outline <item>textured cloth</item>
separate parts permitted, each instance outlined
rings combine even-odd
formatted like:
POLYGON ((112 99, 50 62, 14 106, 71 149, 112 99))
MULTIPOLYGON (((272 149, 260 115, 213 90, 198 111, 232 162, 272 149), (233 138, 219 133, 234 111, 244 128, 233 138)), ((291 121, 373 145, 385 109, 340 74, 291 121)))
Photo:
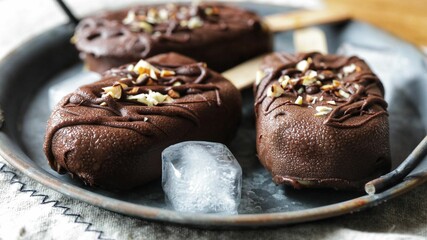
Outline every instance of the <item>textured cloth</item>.
MULTIPOLYGON (((338 239, 427 239, 427 183, 406 194, 375 207, 360 212, 320 221, 275 228, 262 228, 254 230, 227 231, 219 230, 203 230, 167 224, 150 222, 111 212, 68 197, 47 188, 33 181, 9 165, 0 156, 0 239, 155 239, 298 239, 338 239)), ((65 22, 65 18, 56 5, 53 0, 36 0, 32 1, 14 0, 0 0, 0 58, 13 48, 35 35, 49 28, 65 22), (20 10, 16 11, 19 5, 20 10)), ((119 5, 125 5, 134 1, 115 1, 111 0, 95 1, 74 0, 69 2, 72 7, 79 10, 77 14, 82 15, 104 6, 115 7, 119 5)), ((313 6, 318 1, 309 1, 313 6)), ((298 1, 289 1, 293 3, 298 1)))
POLYGON ((373 208, 360 212, 320 221, 276 228, 262 228, 255 230, 235 230, 231 231, 209 230, 202 230, 166 224, 149 222, 104 210, 70 198, 51 190, 33 181, 4 163, 4 160, 0 160, 0 187, 1 191, 0 200, 0 239, 94 239, 98 238, 119 239, 279 239, 335 239, 339 240, 364 239, 386 239, 390 240, 405 239, 427 239, 427 185, 425 184, 406 194, 373 208))

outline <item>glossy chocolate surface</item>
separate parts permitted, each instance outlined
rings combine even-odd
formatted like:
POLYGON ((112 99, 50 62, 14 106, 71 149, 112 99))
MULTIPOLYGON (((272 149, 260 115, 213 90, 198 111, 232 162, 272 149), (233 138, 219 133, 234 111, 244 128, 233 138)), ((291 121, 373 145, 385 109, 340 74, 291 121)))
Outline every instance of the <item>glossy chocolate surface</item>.
POLYGON ((239 8, 221 4, 204 3, 197 6, 187 4, 143 5, 117 11, 103 13, 83 20, 76 29, 74 41, 83 58, 90 69, 99 72, 127 63, 152 56, 157 54, 171 51, 180 53, 193 58, 199 61, 206 62, 211 69, 222 71, 258 55, 272 50, 272 36, 256 14, 239 8))
POLYGON ((384 100, 384 90, 380 81, 363 60, 356 57, 347 57, 314 53, 292 55, 283 53, 275 53, 266 57, 260 69, 257 85, 255 87, 255 110, 257 118, 257 146, 258 156, 262 164, 271 172, 276 183, 292 185, 297 188, 306 187, 360 188, 366 182, 390 170, 391 161, 390 156, 387 104, 384 100))
POLYGON ((51 115, 47 128, 44 149, 50 165, 56 171, 69 174, 84 181, 88 185, 111 189, 129 189, 160 177, 161 171, 161 150, 172 144, 189 140, 201 140, 228 143, 231 139, 237 128, 241 114, 241 99, 239 91, 227 80, 209 69, 205 65, 178 54, 161 54, 142 62, 143 66, 158 70, 157 77, 143 72, 147 68, 138 68, 139 64, 127 65, 106 72, 100 81, 81 87, 73 93, 63 98, 51 115))

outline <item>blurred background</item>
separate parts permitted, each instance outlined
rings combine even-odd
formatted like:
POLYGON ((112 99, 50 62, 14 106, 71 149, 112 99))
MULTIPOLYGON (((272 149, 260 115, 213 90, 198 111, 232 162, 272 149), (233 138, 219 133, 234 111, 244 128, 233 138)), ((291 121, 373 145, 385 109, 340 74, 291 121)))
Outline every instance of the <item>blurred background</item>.
MULTIPOLYGON (((427 54, 427 1, 423 0, 407 0, 403 1, 399 0, 253 0, 253 2, 269 3, 314 9, 322 9, 331 8, 350 13, 356 19, 363 20, 380 27, 422 48, 427 54)), ((0 0, 0 58, 4 57, 10 50, 20 45, 21 43, 39 33, 67 21, 66 17, 56 4, 54 0, 0 0), (12 42, 10 38, 14 38, 12 42)), ((102 2, 106 9, 110 9, 119 8, 139 1, 136 0, 93 0, 89 1, 85 0, 64 0, 74 11, 77 16, 84 16, 99 9, 100 2, 102 2)), ((141 0, 138 2, 165 2, 163 1, 153 1, 141 0)))

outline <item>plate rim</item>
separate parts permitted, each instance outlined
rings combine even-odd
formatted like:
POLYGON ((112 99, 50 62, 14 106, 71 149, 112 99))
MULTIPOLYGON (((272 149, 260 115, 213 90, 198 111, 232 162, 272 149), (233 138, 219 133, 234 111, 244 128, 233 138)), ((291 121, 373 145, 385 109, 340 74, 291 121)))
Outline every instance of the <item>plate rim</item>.
MULTIPOLYGON (((365 195, 345 201, 318 207, 308 209, 286 212, 229 215, 207 214, 184 213, 171 210, 147 206, 120 200, 87 190, 74 185, 62 182, 60 179, 53 177, 47 172, 39 167, 35 167, 35 162, 23 152, 23 150, 7 133, 3 132, 0 123, 0 155, 10 164, 25 175, 37 182, 55 191, 75 199, 88 203, 92 205, 123 214, 155 221, 159 221, 201 227, 221 227, 233 228, 270 226, 285 225, 297 223, 313 221, 337 216, 357 211, 380 204, 387 200, 403 194, 426 182, 427 178, 415 177, 409 178, 387 190, 381 193, 370 195, 365 195)), ((4 58, 0 60, 0 69, 3 69, 12 58, 23 58, 19 53, 30 46, 35 41, 39 41, 54 36, 53 33, 68 27, 69 29, 69 24, 62 24, 40 34, 33 38, 28 40, 8 53, 4 58)), ((413 44, 403 41, 408 44, 413 44)))

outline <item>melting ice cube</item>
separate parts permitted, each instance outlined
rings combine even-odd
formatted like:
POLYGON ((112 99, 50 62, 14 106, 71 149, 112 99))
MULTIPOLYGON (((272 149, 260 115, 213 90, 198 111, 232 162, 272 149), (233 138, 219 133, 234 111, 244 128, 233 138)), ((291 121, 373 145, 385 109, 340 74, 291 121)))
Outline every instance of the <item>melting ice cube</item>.
POLYGON ((176 144, 165 149, 162 154, 162 162, 163 166, 162 175, 162 186, 166 196, 166 202, 177 211, 184 212, 210 213, 233 214, 237 214, 237 209, 240 202, 242 181, 242 170, 238 162, 228 148, 224 145, 219 143, 190 141, 176 144))

